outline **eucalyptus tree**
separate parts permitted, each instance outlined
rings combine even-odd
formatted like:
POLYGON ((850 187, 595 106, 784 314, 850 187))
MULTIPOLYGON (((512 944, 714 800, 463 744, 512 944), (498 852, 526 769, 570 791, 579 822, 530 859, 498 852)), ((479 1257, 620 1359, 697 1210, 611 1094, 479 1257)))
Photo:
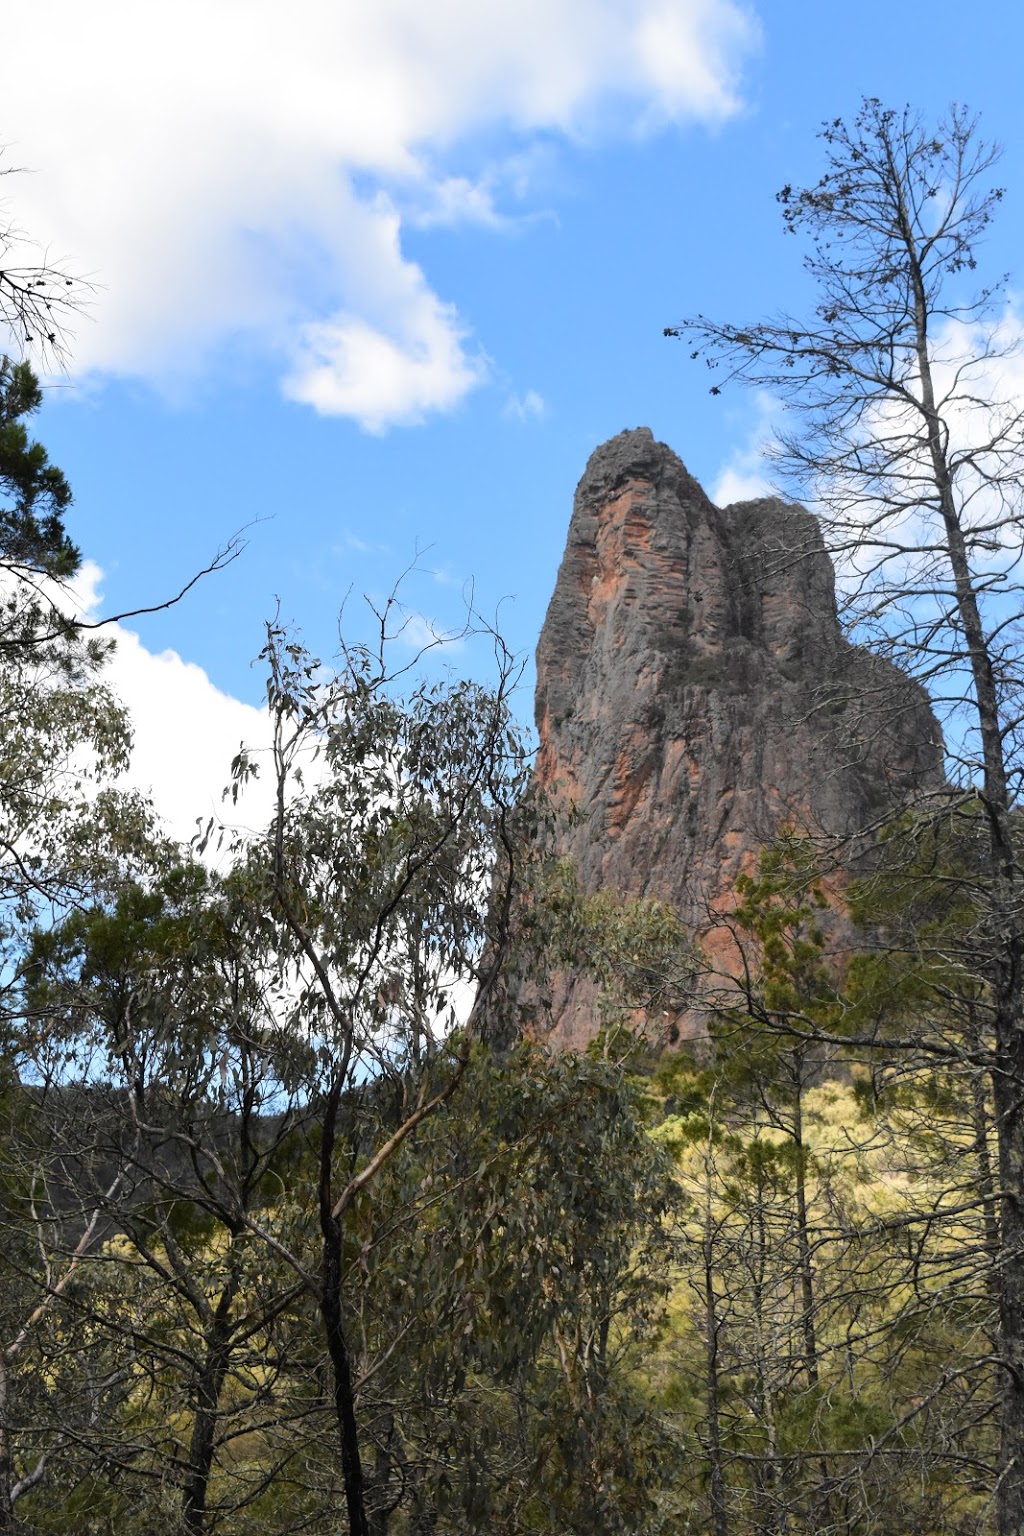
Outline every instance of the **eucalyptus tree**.
POLYGON ((98 1212, 75 1290, 63 1299, 66 1326, 97 1341, 110 1383, 100 1421, 76 1437, 79 1459, 110 1470, 109 1482, 134 1489, 134 1504, 149 1512, 152 1489, 160 1489, 162 1523, 199 1536, 241 1508, 261 1509, 261 1498, 286 1469, 296 1443, 287 1431, 303 1413, 302 1394, 290 1389, 297 1367, 293 1312, 304 1291, 290 1267, 247 1229, 254 1212, 264 1230, 288 1229, 297 1219, 289 1198, 304 1110, 308 1048, 288 1027, 277 989, 278 966, 251 919, 240 876, 216 877, 173 847, 154 841, 106 899, 96 899, 36 934, 26 967, 26 1059, 57 1110, 66 1105, 63 1217, 65 1234, 82 1206, 98 1212), (93 1131, 87 1156, 74 1129, 85 1108, 93 1131))
POLYGON ((235 765, 236 790, 252 772, 269 772, 275 810, 267 832, 240 845, 252 902, 292 988, 291 1025, 307 1043, 316 1070, 310 1088, 317 1127, 316 1209, 320 1232, 319 1265, 251 1217, 248 1228, 286 1258, 319 1307, 331 1370, 347 1510, 353 1536, 370 1531, 349 1321, 359 1277, 347 1263, 346 1225, 362 1203, 373 1200, 373 1183, 410 1137, 451 1099, 467 1071, 480 1019, 507 957, 520 882, 529 763, 510 709, 513 660, 498 643, 498 679, 493 689, 464 680, 421 681, 401 690, 409 668, 388 667, 391 603, 381 616, 380 647, 346 647, 332 672, 277 624, 269 626, 265 651, 273 742, 265 764, 241 754, 235 765))
POLYGON ((812 313, 732 325, 697 316, 668 329, 717 370, 713 394, 734 380, 766 390, 786 407, 772 455, 781 479, 814 505, 837 565, 844 608, 857 636, 887 652, 927 685, 947 733, 948 770, 954 788, 981 808, 986 837, 970 944, 974 969, 986 980, 979 1014, 994 1098, 999 1176, 999 1356, 1002 1372, 1001 1447, 995 1493, 1000 1536, 1024 1528, 1024 873, 1014 815, 1024 771, 1020 705, 1024 667, 1019 638, 1024 599, 1019 560, 1024 534, 1024 406, 1013 385, 1021 335, 1002 280, 978 285, 974 276, 982 239, 1003 195, 989 178, 997 154, 980 136, 975 119, 957 106, 933 129, 908 108, 896 111, 868 98, 851 123, 838 118, 823 128, 827 169, 815 186, 783 188, 778 197, 786 229, 810 240, 804 266, 817 294, 812 313))
POLYGON ((350 1264, 361 1278, 349 1287, 349 1319, 361 1423, 373 1452, 367 1497, 372 1531, 452 1533, 480 1529, 503 1536, 522 1530, 604 1533, 657 1529, 657 1496, 672 1479, 670 1448, 660 1416, 646 1400, 642 1381, 646 1353, 659 1331, 674 1248, 668 1218, 676 1200, 670 1165, 646 1132, 643 1095, 618 1061, 550 1054, 538 1042, 524 1041, 501 1056, 475 1050, 458 1092, 380 1172, 373 1200, 353 1210, 349 1225, 350 1264))

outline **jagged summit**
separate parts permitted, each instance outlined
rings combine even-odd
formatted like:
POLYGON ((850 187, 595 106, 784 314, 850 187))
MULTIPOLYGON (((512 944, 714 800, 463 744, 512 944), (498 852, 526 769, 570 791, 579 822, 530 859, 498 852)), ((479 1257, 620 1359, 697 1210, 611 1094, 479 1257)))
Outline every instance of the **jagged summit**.
MULTIPOLYGON (((621 433, 594 451, 577 489, 567 544, 537 650, 538 779, 559 800, 576 804, 582 817, 561 833, 562 849, 575 861, 584 890, 612 887, 627 896, 650 895, 672 902, 697 929, 706 924, 709 907, 727 902, 740 870, 754 868, 758 849, 787 824, 830 835, 856 835, 894 805, 942 784, 942 738, 923 689, 892 666, 846 641, 838 624, 833 570, 814 517, 800 506, 770 498, 716 509, 675 453, 644 427, 621 433)), ((549 1001, 557 1039, 569 1046, 582 1045, 597 1027, 588 987, 563 977, 549 1001)))

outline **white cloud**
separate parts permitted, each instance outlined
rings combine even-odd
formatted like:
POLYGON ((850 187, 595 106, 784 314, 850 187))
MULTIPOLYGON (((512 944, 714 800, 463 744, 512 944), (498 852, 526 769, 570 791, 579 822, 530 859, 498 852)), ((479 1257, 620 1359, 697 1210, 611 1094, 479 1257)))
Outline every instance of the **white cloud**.
POLYGON ((525 423, 530 420, 542 418, 546 412, 546 405, 542 396, 536 390, 528 389, 523 396, 513 393, 507 401, 503 413, 509 419, 525 423))
POLYGON ((243 335, 283 360, 291 395, 377 430, 452 406, 484 377, 462 319, 402 248, 402 221, 496 222, 491 171, 470 180, 454 162, 459 145, 477 133, 529 145, 535 133, 583 134, 607 121, 658 123, 686 118, 721 121, 738 107, 737 66, 756 41, 756 27, 738 0, 356 0, 294 0, 286 12, 276 0, 157 0, 146 6, 134 0, 51 0, 15 9, 4 23, 5 81, 3 130, 12 162, 34 168, 14 189, 19 221, 101 283, 93 323, 79 326, 76 367, 163 380, 200 369, 214 348, 243 335))
POLYGON ((773 440, 772 428, 779 411, 778 403, 762 391, 755 396, 756 418, 745 442, 736 448, 712 485, 711 499, 718 507, 726 507, 734 503, 758 499, 776 494, 771 485, 767 455, 773 440))
MULTIPOLYGON (((211 819, 231 829, 258 831, 269 824, 274 807, 268 756, 272 739, 269 713, 237 699, 217 688, 202 667, 187 661, 174 651, 150 652, 133 631, 114 623, 101 632, 117 646, 101 677, 127 708, 135 734, 130 769, 118 782, 149 795, 169 834, 186 843, 211 819), (243 745, 258 770, 235 805, 224 796, 232 761, 243 745)), ((392 641, 417 654, 443 647, 446 656, 464 649, 464 637, 418 611, 405 609, 392 613, 392 641)), ((86 561, 68 591, 67 608, 90 618, 102 611, 102 571, 94 562, 86 561)), ((318 770, 311 762, 305 769, 307 783, 314 781, 318 770)))
MULTIPOLYGON (((951 585, 946 534, 936 496, 930 455, 919 404, 920 382, 910 358, 903 377, 905 397, 878 394, 865 399, 847 445, 857 445, 858 453, 839 457, 828 473, 806 478, 806 503, 820 515, 834 563, 838 594, 853 617, 865 612, 875 621, 880 597, 917 590, 916 619, 923 623, 927 615, 946 616, 951 585)), ((931 333, 931 372, 937 407, 948 434, 947 451, 953 470, 959 517, 971 566, 983 589, 981 601, 999 604, 1009 582, 1019 583, 1024 552, 1024 518, 1019 491, 1024 482, 1024 318, 1013 300, 998 313, 978 322, 948 318, 931 333)), ((773 431, 781 408, 767 393, 759 393, 755 426, 719 473, 710 495, 719 506, 773 494, 771 482, 773 431)))
POLYGON ((202 668, 169 650, 157 654, 147 651, 136 634, 115 625, 117 648, 109 670, 108 682, 127 707, 134 725, 134 747, 127 782, 150 794, 170 833, 186 842, 209 818, 258 830, 269 821, 272 808, 269 782, 265 774, 250 782, 236 807, 224 801, 222 792, 230 779, 230 764, 243 743, 252 750, 252 760, 258 764, 269 747, 269 715, 218 690, 202 668))
MULTIPOLYGON (((247 787, 236 808, 222 799, 222 791, 229 782, 231 762, 243 743, 249 748, 257 765, 270 746, 270 723, 267 711, 250 706, 216 688, 202 668, 169 649, 159 654, 148 651, 134 632, 115 624, 101 632, 116 641, 116 650, 102 677, 127 708, 135 731, 131 768, 120 782, 149 794, 169 833, 186 843, 211 816, 230 825, 258 829, 271 820, 272 798, 266 771, 247 787)), ((94 563, 86 561, 75 583, 76 608, 93 615, 99 610, 102 573, 94 563)))
POLYGON ((501 229, 510 222, 496 207, 494 188, 486 182, 474 182, 462 176, 450 176, 423 187, 423 203, 418 208, 412 201, 406 210, 406 220, 417 228, 452 227, 464 224, 472 224, 501 229))
POLYGON ((466 355, 455 310, 441 303, 423 284, 403 318, 406 322, 390 334, 351 314, 342 313, 331 320, 309 324, 302 331, 293 367, 283 384, 287 397, 313 406, 320 414, 352 417, 367 431, 379 434, 392 425, 418 424, 429 411, 451 409, 485 375, 484 363, 466 355))
MULTIPOLYGON (((933 334, 932 377, 938 409, 948 431, 947 453, 954 470, 956 499, 972 567, 997 589, 996 572, 1007 578, 1019 563, 1024 536, 1019 489, 1024 480, 1024 321, 1011 304, 998 317, 971 323, 950 319, 933 334)), ((859 425, 861 442, 880 446, 877 458, 865 451, 861 462, 873 464, 879 479, 869 481, 863 472, 818 481, 817 491, 841 550, 836 562, 840 588, 853 594, 892 583, 947 590, 946 534, 936 500, 930 456, 919 408, 884 396, 864 412, 859 425)), ((921 394, 916 374, 905 378, 909 399, 921 394)))
POLYGON ((654 110, 674 117, 685 113, 715 119, 737 109, 739 103, 731 84, 731 60, 737 51, 750 44, 750 18, 739 10, 706 4, 682 5, 676 0, 662 0, 644 7, 644 14, 638 18, 635 36, 635 49, 643 72, 651 81, 654 110))
POLYGON ((744 472, 737 468, 728 465, 720 474, 714 485, 711 499, 718 507, 727 507, 735 503, 757 500, 774 494, 766 476, 758 472, 744 472))

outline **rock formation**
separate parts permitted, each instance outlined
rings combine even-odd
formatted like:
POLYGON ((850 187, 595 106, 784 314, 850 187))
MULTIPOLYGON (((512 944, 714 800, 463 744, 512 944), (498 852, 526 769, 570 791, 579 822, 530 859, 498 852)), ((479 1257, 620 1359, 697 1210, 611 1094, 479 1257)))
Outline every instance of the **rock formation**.
MULTIPOLYGON (((784 826, 841 839, 862 833, 896 804, 942 783, 941 735, 922 688, 891 665, 846 641, 837 620, 834 574, 814 518, 801 507, 770 498, 716 509, 673 451, 644 428, 622 433, 595 451, 578 488, 566 548, 537 652, 538 780, 560 804, 574 803, 580 814, 559 833, 561 850, 573 859, 585 892, 610 887, 625 896, 654 896, 673 904, 696 930, 708 932, 710 911, 728 903, 739 872, 755 868, 758 850, 784 826)), ((577 977, 555 978, 545 1010, 561 1045, 582 1046, 597 1028, 592 989, 577 977)))

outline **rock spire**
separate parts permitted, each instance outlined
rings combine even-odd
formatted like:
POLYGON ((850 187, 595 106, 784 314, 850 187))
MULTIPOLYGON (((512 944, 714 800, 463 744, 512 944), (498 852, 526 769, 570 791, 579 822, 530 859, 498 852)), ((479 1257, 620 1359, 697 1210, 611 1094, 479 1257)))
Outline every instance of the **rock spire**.
MULTIPOLYGON (((538 780, 562 804, 574 803, 580 814, 558 834, 586 892, 610 886, 624 896, 654 896, 672 903, 696 930, 707 930, 709 912, 728 903, 740 870, 755 868, 758 850, 785 826, 835 838, 861 834, 896 804, 942 784, 942 737, 923 690, 895 667, 845 640, 837 618, 834 572, 814 518, 800 506, 768 498, 717 509, 671 449, 643 428, 620 433, 593 453, 577 490, 567 544, 537 650, 538 780)), ((597 1028, 591 990, 577 978, 555 980, 546 1007, 558 1042, 578 1048, 597 1028)))

